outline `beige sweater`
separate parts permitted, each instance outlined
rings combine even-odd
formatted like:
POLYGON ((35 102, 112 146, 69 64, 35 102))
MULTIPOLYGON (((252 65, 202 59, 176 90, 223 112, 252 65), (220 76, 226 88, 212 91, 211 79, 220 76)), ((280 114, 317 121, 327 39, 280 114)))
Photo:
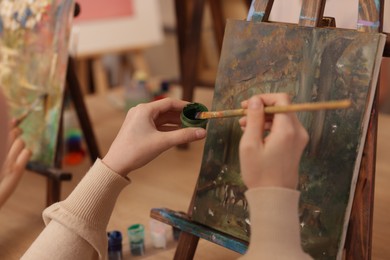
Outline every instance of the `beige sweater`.
MULTIPOLYGON (((68 198, 47 208, 43 213, 43 217, 46 227, 25 253, 22 259, 106 259, 107 251, 107 243, 106 228, 117 198, 120 193, 130 182, 105 166, 101 161, 97 160, 93 166, 68 198)), ((247 254, 241 259, 311 259, 301 251, 297 211, 299 195, 297 191, 278 188, 261 188, 247 191, 246 195, 249 203, 251 216, 252 230, 251 244, 247 254)))

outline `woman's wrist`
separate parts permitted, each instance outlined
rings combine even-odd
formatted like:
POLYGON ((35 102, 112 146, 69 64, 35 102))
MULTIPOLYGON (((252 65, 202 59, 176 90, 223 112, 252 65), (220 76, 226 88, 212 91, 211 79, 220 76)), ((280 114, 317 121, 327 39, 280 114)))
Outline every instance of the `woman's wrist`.
POLYGON ((119 175, 126 178, 129 172, 128 172, 124 170, 114 161, 108 156, 106 155, 101 161, 105 166, 119 175))

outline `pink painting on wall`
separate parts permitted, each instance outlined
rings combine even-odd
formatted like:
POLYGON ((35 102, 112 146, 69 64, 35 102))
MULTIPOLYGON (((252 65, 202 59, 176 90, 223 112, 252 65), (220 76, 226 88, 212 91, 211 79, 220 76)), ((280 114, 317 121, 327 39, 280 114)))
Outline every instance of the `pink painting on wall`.
POLYGON ((76 1, 80 4, 81 10, 80 14, 75 20, 75 22, 80 22, 114 18, 124 17, 128 17, 134 14, 134 7, 133 0, 93 0, 95 1, 87 0, 80 0, 76 1))

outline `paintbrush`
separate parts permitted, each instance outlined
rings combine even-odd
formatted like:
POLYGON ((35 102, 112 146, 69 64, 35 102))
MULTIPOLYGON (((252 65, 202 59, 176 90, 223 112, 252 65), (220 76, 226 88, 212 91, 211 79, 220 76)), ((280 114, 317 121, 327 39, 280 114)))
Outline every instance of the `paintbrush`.
MULTIPOLYGON (((343 100, 335 101, 319 102, 303 103, 293 104, 282 106, 266 106, 263 111, 267 114, 284 113, 292 112, 309 111, 323 110, 342 109, 347 108, 351 106, 351 101, 347 99, 343 100)), ((204 112, 197 112, 194 119, 207 119, 218 118, 233 117, 242 116, 246 115, 247 109, 235 109, 233 110, 216 111, 204 112)))
POLYGON ((15 126, 17 126, 23 122, 27 117, 27 116, 31 114, 31 113, 40 103, 40 101, 46 99, 46 98, 48 95, 49 94, 45 93, 36 98, 26 110, 26 111, 15 120, 15 126))

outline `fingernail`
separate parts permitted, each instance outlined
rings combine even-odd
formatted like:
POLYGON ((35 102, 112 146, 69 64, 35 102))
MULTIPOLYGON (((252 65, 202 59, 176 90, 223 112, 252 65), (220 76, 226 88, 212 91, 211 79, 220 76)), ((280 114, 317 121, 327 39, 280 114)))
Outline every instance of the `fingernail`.
POLYGON ((253 109, 257 109, 261 108, 261 103, 259 99, 260 98, 254 97, 252 97, 249 101, 248 108, 253 109))
POLYGON ((205 137, 206 133, 206 130, 204 129, 197 129, 195 132, 197 138, 200 138, 198 139, 205 137))

